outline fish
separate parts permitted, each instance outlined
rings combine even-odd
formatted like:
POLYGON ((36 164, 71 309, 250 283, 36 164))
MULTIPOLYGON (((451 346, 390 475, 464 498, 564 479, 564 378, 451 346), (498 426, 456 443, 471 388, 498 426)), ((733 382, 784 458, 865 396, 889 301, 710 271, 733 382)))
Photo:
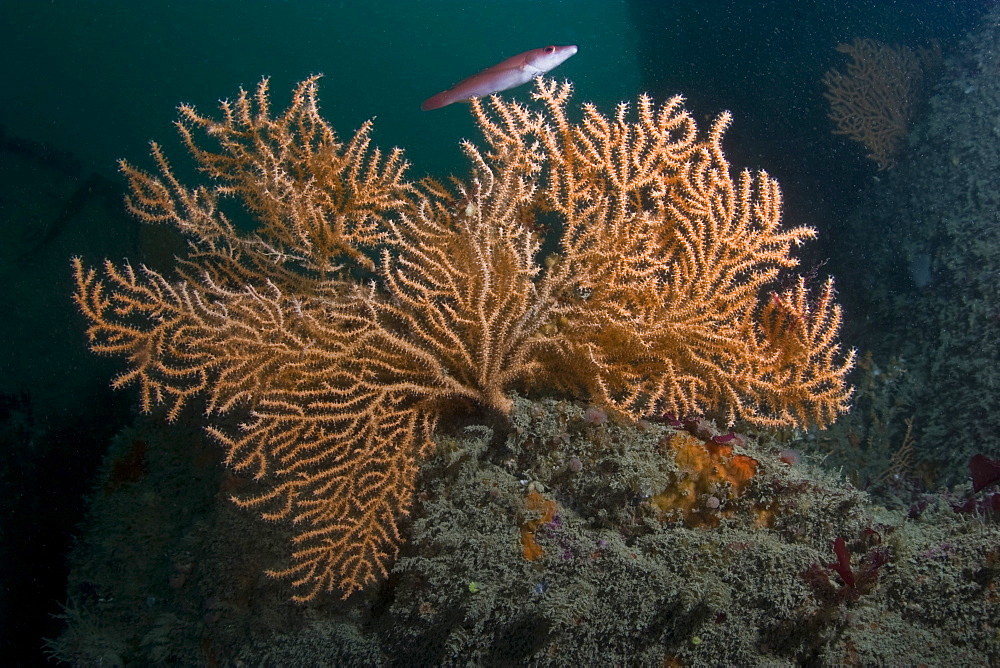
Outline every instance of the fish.
POLYGON ((450 104, 492 94, 519 86, 552 70, 577 53, 578 49, 577 45, 558 46, 550 45, 518 54, 461 81, 449 89, 430 97, 420 105, 423 111, 441 108, 450 104))

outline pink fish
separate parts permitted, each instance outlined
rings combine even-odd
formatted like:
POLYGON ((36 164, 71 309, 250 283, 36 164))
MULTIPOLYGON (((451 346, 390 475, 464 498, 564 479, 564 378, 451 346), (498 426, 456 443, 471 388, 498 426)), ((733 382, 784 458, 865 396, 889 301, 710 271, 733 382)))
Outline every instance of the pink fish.
POLYGON ((547 73, 578 52, 576 45, 562 46, 551 45, 521 53, 461 81, 451 88, 425 100, 421 106, 422 111, 440 108, 455 102, 464 101, 506 90, 526 83, 534 77, 547 73))

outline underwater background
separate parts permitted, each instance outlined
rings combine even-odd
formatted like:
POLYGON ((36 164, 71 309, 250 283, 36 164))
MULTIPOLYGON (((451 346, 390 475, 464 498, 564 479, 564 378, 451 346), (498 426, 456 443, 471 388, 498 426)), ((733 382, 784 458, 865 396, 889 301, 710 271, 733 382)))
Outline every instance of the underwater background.
MULTIPOLYGON (((685 636, 684 650, 658 655, 682 665, 721 661, 903 662, 996 664, 1000 657, 998 510, 970 492, 968 460, 977 453, 1000 459, 1000 208, 1000 16, 993 2, 662 2, 653 0, 460 2, 8 2, 0 5, 0 276, 0 351, 0 663, 33 666, 43 662, 205 665, 334 660, 346 663, 473 661, 579 662, 605 646, 610 660, 650 663, 659 646, 631 656, 616 626, 594 623, 592 634, 561 655, 538 639, 588 617, 571 600, 545 606, 580 577, 597 598, 604 580, 617 578, 612 598, 674 601, 642 613, 661 633, 685 636), (611 568, 599 575, 560 572, 525 582, 525 603, 498 592, 466 614, 470 627, 442 613, 454 599, 408 600, 428 582, 443 583, 451 572, 466 598, 481 579, 448 562, 421 566, 417 555, 445 553, 421 521, 432 517, 440 528, 477 497, 461 486, 488 475, 504 499, 518 495, 509 473, 446 459, 430 464, 427 507, 415 519, 412 551, 401 564, 392 599, 376 597, 363 614, 333 599, 310 608, 288 604, 281 583, 257 579, 275 555, 225 554, 249 518, 226 505, 224 470, 197 420, 168 425, 160 411, 140 417, 134 387, 116 393, 108 386, 123 364, 88 352, 83 319, 72 302, 71 257, 167 263, 181 248, 174 237, 127 215, 118 159, 148 167, 148 141, 161 142, 182 180, 197 179, 172 128, 179 102, 213 114, 218 102, 269 77, 273 108, 283 109, 296 82, 320 72, 320 110, 343 138, 374 117, 374 144, 405 149, 411 176, 465 174, 460 141, 480 138, 465 104, 422 113, 421 100, 510 55, 547 44, 576 44, 580 51, 550 74, 574 83, 574 103, 592 102, 605 113, 646 91, 659 102, 679 92, 702 128, 725 109, 735 118, 723 144, 733 169, 764 169, 782 185, 785 224, 814 226, 820 236, 801 250, 802 266, 833 277, 845 311, 841 342, 859 351, 854 409, 825 432, 770 436, 772 451, 794 449, 812 469, 794 482, 774 466, 774 477, 799 495, 808 477, 816 524, 784 527, 828 545, 836 532, 895 534, 894 553, 968 575, 964 585, 906 589, 907 574, 887 568, 881 590, 859 588, 852 612, 820 583, 799 584, 831 609, 763 630, 755 607, 798 596, 791 584, 761 583, 772 558, 789 572, 807 572, 811 558, 742 534, 708 539, 704 526, 681 549, 657 532, 629 537, 675 555, 662 569, 679 568, 695 554, 706 555, 706 569, 760 571, 745 588, 697 576, 705 596, 689 601, 680 587, 611 568), (834 131, 823 75, 847 62, 837 46, 859 38, 916 49, 939 48, 892 169, 879 169, 860 144, 834 131), (913 630, 900 624, 850 635, 875 612, 920 597, 924 624, 943 628, 920 652, 896 639, 913 630), (711 637, 689 629, 733 607, 714 642, 740 652, 710 654, 711 637), (753 642, 721 631, 738 621, 766 640, 753 642), (970 630, 959 642, 936 616, 956 619, 970 630), (713 541, 748 548, 727 562, 713 541), (463 481, 441 492, 445 471, 463 481), (227 600, 201 580, 238 594, 227 600), (240 627, 240 633, 215 633, 222 624, 240 627), (537 616, 510 611, 536 604, 537 616)), ((525 430, 550 441, 609 438, 625 443, 615 469, 651 458, 632 431, 597 436, 581 402, 519 408, 525 430)), ((455 522, 454 533, 482 521, 462 550, 485 556, 497 551, 504 521, 483 516, 455 522)), ((567 519, 550 530, 567 554, 592 537, 567 519)), ((582 479, 574 489, 581 499, 600 499, 599 480, 582 479)), ((515 562, 497 566, 497 579, 523 577, 515 562)), ((281 530, 265 524, 257 538, 282 542, 281 530)), ((875 575, 880 551, 858 548, 875 575)), ((467 435, 469 452, 484 451, 487 441, 467 435)), ((503 93, 527 102, 529 85, 503 93)), ((608 496, 597 509, 617 516, 608 496)), ((605 617, 628 618, 625 604, 605 617)))

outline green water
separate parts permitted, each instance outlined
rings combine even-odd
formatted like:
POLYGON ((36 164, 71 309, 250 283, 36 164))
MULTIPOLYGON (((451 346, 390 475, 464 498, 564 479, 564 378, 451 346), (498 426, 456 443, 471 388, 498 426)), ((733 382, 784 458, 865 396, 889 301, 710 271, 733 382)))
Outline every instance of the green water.
POLYGON ((318 3, 314 2, 249 3, 231 2, 150 4, 118 2, 26 3, 5 10, 10 22, 26 27, 11 34, 5 48, 20 64, 3 72, 9 132, 51 141, 108 170, 118 158, 142 159, 148 139, 169 140, 175 105, 187 101, 207 112, 219 98, 233 96, 240 86, 254 86, 262 76, 271 76, 275 108, 282 107, 293 84, 313 73, 324 73, 321 94, 324 113, 343 136, 368 118, 377 117, 376 141, 381 145, 406 147, 416 174, 461 169, 457 141, 472 134, 472 125, 461 105, 432 113, 419 111, 419 102, 465 77, 519 52, 549 44, 580 44, 580 53, 553 73, 576 82, 581 97, 604 103, 630 97, 640 88, 636 33, 624 2, 555 3, 517 0, 503 3, 431 2, 318 3))

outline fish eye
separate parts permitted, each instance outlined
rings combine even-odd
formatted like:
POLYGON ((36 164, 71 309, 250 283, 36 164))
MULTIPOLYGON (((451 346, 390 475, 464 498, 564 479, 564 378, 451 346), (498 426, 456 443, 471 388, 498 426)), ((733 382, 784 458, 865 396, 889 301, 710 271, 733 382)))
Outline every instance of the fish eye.
POLYGON ((551 45, 546 47, 545 48, 544 50, 546 54, 550 54, 554 52, 555 48, 556 47, 551 45))

